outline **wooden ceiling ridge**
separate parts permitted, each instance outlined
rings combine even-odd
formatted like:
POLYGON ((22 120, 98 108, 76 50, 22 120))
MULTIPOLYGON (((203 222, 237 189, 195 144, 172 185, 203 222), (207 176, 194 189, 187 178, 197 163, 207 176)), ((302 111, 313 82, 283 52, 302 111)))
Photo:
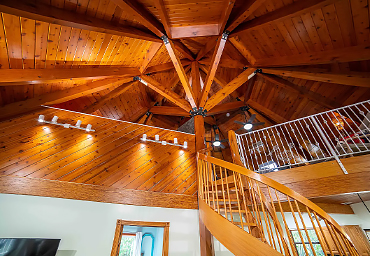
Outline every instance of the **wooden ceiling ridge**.
POLYGON ((0 4, 0 12, 6 13, 31 19, 44 22, 81 29, 114 35, 122 36, 157 42, 161 42, 161 39, 152 34, 132 27, 114 24, 108 21, 80 14, 41 3, 30 0, 21 0, 17 1, 9 0, 2 0, 0 4))

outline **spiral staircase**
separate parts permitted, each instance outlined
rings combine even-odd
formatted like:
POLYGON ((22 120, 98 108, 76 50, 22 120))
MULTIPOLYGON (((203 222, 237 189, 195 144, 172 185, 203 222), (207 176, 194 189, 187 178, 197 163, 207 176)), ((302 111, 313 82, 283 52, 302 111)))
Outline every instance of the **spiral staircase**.
POLYGON ((200 216, 203 222, 212 235, 231 252, 236 255, 312 255, 316 256, 325 255, 360 255, 347 235, 334 219, 312 202, 289 188, 267 177, 244 168, 241 163, 236 144, 235 138, 231 132, 229 137, 234 163, 227 162, 210 156, 208 149, 198 152, 197 158, 198 162, 199 202, 200 216), (296 234, 293 238, 291 230, 296 230, 296 234), (316 242, 312 241, 314 235, 316 242))

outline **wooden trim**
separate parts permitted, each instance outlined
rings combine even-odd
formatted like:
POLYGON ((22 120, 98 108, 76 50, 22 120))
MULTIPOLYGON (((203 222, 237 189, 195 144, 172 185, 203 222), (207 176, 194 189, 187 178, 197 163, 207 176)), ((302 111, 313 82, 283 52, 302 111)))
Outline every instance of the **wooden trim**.
POLYGON ((179 116, 190 116, 190 114, 182 109, 182 108, 177 107, 163 106, 154 106, 148 111, 154 114, 161 115, 179 116))
POLYGON ((108 21, 80 14, 51 6, 52 5, 46 5, 42 3, 29 0, 16 1, 10 0, 2 0, 0 4, 0 12, 2 12, 35 20, 65 26, 81 29, 114 35, 134 38, 156 42, 161 42, 161 40, 154 35, 129 26, 115 25, 108 21))
POLYGON ((149 87, 166 98, 186 111, 189 112, 192 110, 191 106, 188 101, 187 101, 171 90, 162 85, 158 82, 152 78, 148 76, 141 76, 141 78, 147 85, 149 87))
POLYGON ((192 209, 196 209, 198 208, 196 196, 192 196, 175 194, 141 191, 142 190, 121 189, 101 186, 60 181, 32 178, 9 176, 0 175, 0 193, 15 194, 37 196, 61 198, 89 201, 108 203, 131 205, 169 208, 192 209))
POLYGON ((164 31, 163 25, 158 21, 156 17, 155 17, 143 6, 137 1, 135 0, 111 0, 116 4, 120 7, 120 8, 126 12, 129 12, 135 16, 142 24, 159 37, 163 36, 165 34, 164 31))
POLYGON ((196 37, 205 36, 214 36, 219 35, 219 24, 207 24, 203 25, 197 25, 187 26, 171 27, 171 34, 173 39, 180 38, 196 37))
POLYGON ((244 106, 245 105, 244 102, 240 101, 234 101, 236 102, 231 102, 218 105, 217 105, 208 111, 207 110, 207 115, 213 115, 222 113, 237 109, 238 109, 244 106))
POLYGON ((240 157, 239 149, 236 138, 236 134, 235 131, 231 130, 228 131, 228 136, 229 142, 232 158, 234 163, 241 166, 245 166, 244 165, 241 160, 241 155, 240 157))
POLYGON ((265 14, 242 24, 236 29, 233 32, 230 36, 235 36, 249 30, 259 28, 266 25, 279 21, 290 18, 294 16, 298 16, 304 13, 312 11, 320 8, 325 5, 328 5, 335 2, 337 0, 300 0, 291 4, 280 8, 274 11, 265 14))
POLYGON ((0 83, 17 82, 23 82, 38 83, 42 81, 46 81, 66 79, 92 79, 108 77, 113 76, 135 76, 140 75, 140 71, 136 68, 130 67, 101 67, 97 68, 92 68, 70 69, 4 69, 0 69, 0 83))
POLYGON ((109 88, 114 83, 120 81, 127 82, 133 78, 126 78, 126 80, 121 80, 118 78, 108 78, 92 82, 87 84, 74 87, 68 89, 45 94, 40 96, 22 101, 12 103, 4 106, 0 108, 0 119, 6 118, 31 111, 37 108, 41 105, 51 105, 60 103, 64 102, 84 96, 96 92, 109 88))
POLYGON ((288 68, 284 68, 274 69, 268 68, 263 70, 263 72, 271 74, 279 75, 309 80, 325 82, 330 83, 340 84, 354 86, 366 87, 370 87, 370 72, 350 72, 340 73, 330 72, 323 70, 306 69, 288 68))
MULTIPOLYGON (((277 76, 265 74, 258 73, 257 75, 262 78, 286 89, 302 95, 303 96, 316 103, 329 109, 338 108, 342 105, 338 103, 333 100, 327 98, 322 96, 322 95, 309 90, 304 87, 296 85, 289 81, 281 78, 277 76)), ((267 74, 271 71, 267 70, 267 74)), ((370 80, 369 82, 369 87, 370 85, 370 80)))
MULTIPOLYGON (((120 247, 120 242, 122 238, 123 233, 122 233, 124 226, 133 226, 152 227, 164 227, 163 240, 162 256, 168 256, 169 242, 169 232, 170 222, 157 222, 137 221, 121 220, 117 220, 116 226, 116 230, 113 243, 112 249, 111 256, 118 256, 118 252, 120 247)), ((133 234, 128 234, 126 235, 131 235, 136 236, 133 234)))
POLYGON ((340 49, 330 50, 323 52, 308 53, 290 56, 283 56, 272 58, 258 59, 254 65, 258 67, 270 67, 289 66, 306 65, 323 64, 343 62, 361 61, 370 59, 370 44, 361 45, 348 47, 340 49))
POLYGON ((207 100, 207 102, 204 108, 208 110, 212 109, 215 106, 219 103, 243 84, 250 79, 251 75, 254 73, 255 69, 251 68, 249 68, 243 72, 226 85, 225 87, 220 90, 207 100))
MULTIPOLYGON (((328 213, 335 214, 354 214, 353 210, 352 209, 349 205, 338 204, 328 203, 315 203, 315 204, 326 212, 328 213)), ((289 212, 290 210, 289 203, 287 202, 281 202, 280 204, 282 207, 283 212, 289 212)), ((306 207, 304 205, 300 204, 299 203, 299 208, 301 212, 308 212, 306 207)), ((277 212, 281 212, 281 210, 278 203, 274 203, 277 212)))
POLYGON ((263 256, 269 255, 272 256, 282 255, 267 244, 261 241, 232 223, 212 209, 201 199, 199 199, 199 211, 200 217, 204 224, 217 239, 221 243, 232 253, 235 255, 246 255, 247 251, 248 255, 263 256))

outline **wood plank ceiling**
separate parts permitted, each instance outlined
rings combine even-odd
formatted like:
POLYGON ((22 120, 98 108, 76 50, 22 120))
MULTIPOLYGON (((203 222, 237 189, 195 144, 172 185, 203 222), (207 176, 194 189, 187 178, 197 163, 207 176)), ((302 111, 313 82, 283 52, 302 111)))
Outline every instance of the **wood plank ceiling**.
POLYGON ((0 120, 38 109, 40 104, 51 105, 71 110, 86 112, 105 117, 148 124, 165 128, 176 129, 190 118, 183 113, 194 107, 205 107, 209 114, 205 121, 211 125, 218 125, 225 136, 229 129, 239 129, 234 120, 242 121, 254 112, 258 114, 256 121, 276 123, 309 115, 332 108, 370 99, 370 53, 369 6, 367 1, 359 0, 208 0, 202 1, 184 0, 5 0, 0 2, 0 107, 0 120), (255 68, 262 72, 249 81, 243 71, 246 67, 252 72, 255 68), (132 82, 134 76, 141 76, 141 80, 154 79, 147 86, 139 82, 132 82), (246 104, 252 108, 245 114, 237 108, 246 104), (169 42, 164 44, 160 37, 168 35, 169 42), (243 103, 231 105, 223 104, 239 101, 243 103), (64 97, 59 99, 57 94, 63 92, 64 97), (225 30, 229 36, 220 36, 225 30))

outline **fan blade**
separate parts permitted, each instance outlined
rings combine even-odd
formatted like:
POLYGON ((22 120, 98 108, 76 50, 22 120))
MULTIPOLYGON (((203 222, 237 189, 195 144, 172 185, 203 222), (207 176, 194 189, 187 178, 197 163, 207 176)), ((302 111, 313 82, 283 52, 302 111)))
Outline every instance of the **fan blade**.
POLYGON ((220 147, 223 149, 227 148, 222 144, 220 144, 220 147))
POLYGON ((246 123, 245 123, 235 120, 234 122, 236 123, 244 126, 246 123))
POLYGON ((215 141, 219 141, 219 134, 215 134, 215 141))
POLYGON ((257 122, 259 123, 254 123, 253 126, 264 125, 266 123, 262 122, 257 122))
POLYGON ((237 132, 243 130, 245 130, 243 126, 242 128, 240 128, 234 131, 237 132))
POLYGON ((248 123, 252 123, 256 117, 256 114, 252 114, 248 121, 247 120, 248 123))
POLYGON ((228 142, 230 140, 226 139, 224 139, 219 142, 228 142))

